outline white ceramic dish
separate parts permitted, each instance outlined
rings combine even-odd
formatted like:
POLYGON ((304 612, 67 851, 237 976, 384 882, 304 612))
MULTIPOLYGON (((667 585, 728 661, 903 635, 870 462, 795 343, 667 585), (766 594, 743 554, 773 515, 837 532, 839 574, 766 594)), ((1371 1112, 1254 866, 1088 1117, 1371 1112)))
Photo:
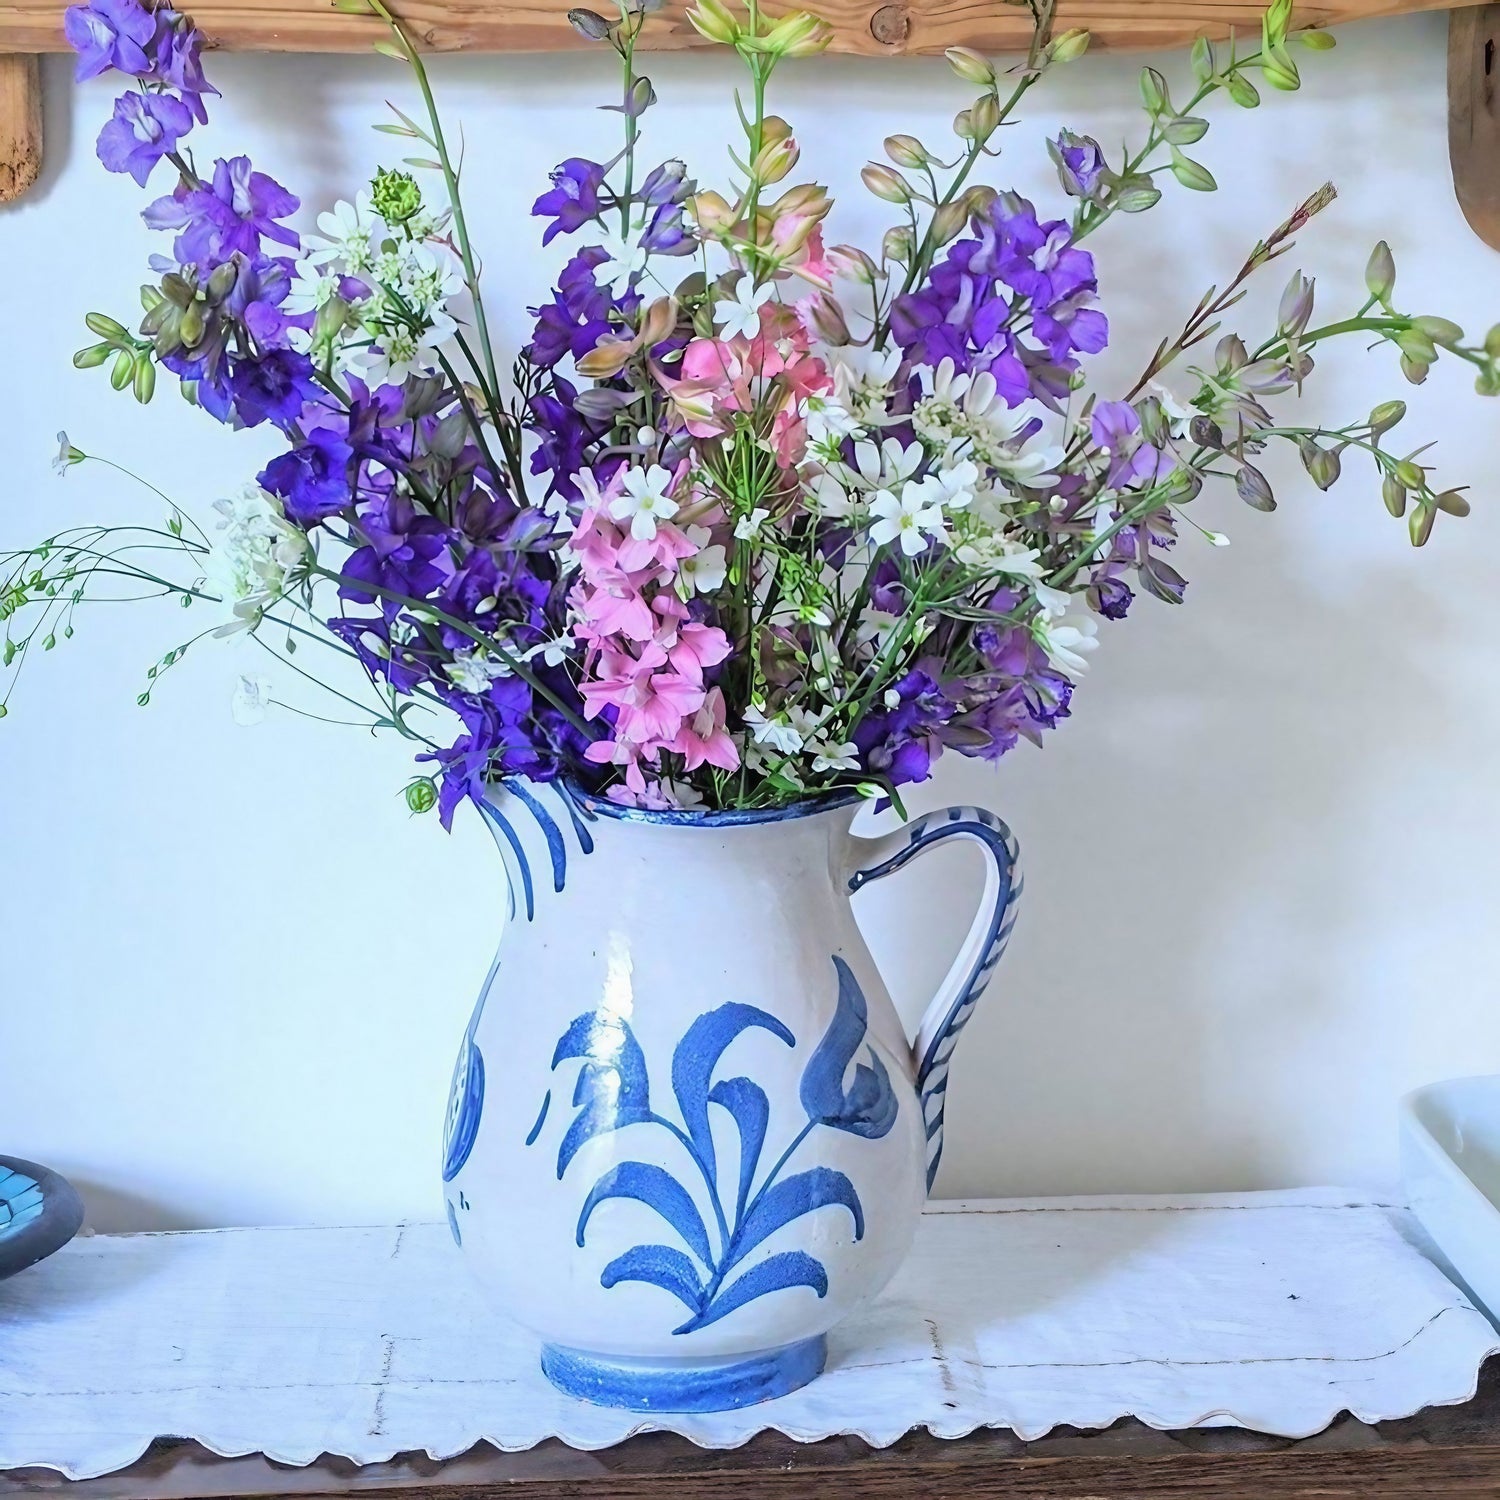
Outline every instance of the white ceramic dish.
POLYGON ((1401 1101, 1399 1113, 1402 1174, 1409 1205, 1443 1257, 1495 1323, 1500 1324, 1500 1074, 1447 1080, 1415 1090, 1401 1101))

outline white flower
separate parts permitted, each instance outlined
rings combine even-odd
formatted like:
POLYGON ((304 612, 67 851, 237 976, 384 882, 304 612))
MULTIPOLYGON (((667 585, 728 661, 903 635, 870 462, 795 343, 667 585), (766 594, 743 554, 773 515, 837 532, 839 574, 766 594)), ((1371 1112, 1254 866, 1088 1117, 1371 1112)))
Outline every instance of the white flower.
POLYGON ((726 548, 722 545, 709 545, 712 534, 709 528, 690 524, 685 529, 686 538, 699 550, 678 560, 678 584, 686 597, 694 592, 710 593, 722 586, 727 573, 726 548))
POLYGON ((265 676, 258 674, 241 674, 238 678, 231 700, 231 711, 235 724, 246 727, 256 725, 263 721, 266 709, 270 703, 271 682, 265 676))
POLYGON ((1171 390, 1157 380, 1151 380, 1148 384, 1148 393, 1156 397, 1168 422, 1170 434, 1175 437, 1181 437, 1185 431, 1188 423, 1195 414, 1192 410, 1184 407, 1171 390))
POLYGON ((332 210, 318 215, 317 226, 323 235, 307 235, 308 257, 319 265, 342 259, 348 273, 357 275, 372 268, 381 225, 373 210, 369 193, 361 191, 354 202, 338 201, 332 210))
POLYGON ((356 352, 352 361, 372 390, 387 385, 402 385, 411 374, 427 374, 439 368, 438 347, 456 331, 456 323, 443 312, 432 314, 430 326, 418 333, 400 324, 380 327, 374 336, 377 342, 356 352))
POLYGON ((823 472, 816 477, 805 497, 809 509, 815 514, 829 518, 842 518, 851 514, 854 502, 846 489, 832 473, 823 472))
POLYGON ((494 680, 510 675, 511 669, 507 663, 477 647, 473 650, 456 655, 453 661, 444 667, 445 674, 459 691, 476 696, 486 693, 494 680))
POLYGON ((943 513, 939 505, 933 504, 922 483, 908 482, 903 487, 899 497, 889 489, 879 490, 870 502, 871 515, 878 518, 870 528, 870 539, 879 547, 898 541, 904 554, 914 556, 926 549, 929 538, 944 535, 943 513))
POLYGON ((856 770, 860 767, 857 745, 852 742, 837 744, 827 740, 813 742, 809 749, 813 751, 812 768, 814 772, 856 770))
POLYGON ((636 540, 647 541, 655 538, 658 522, 670 520, 679 508, 677 502, 667 495, 666 490, 672 479, 671 471, 659 465, 652 465, 648 468, 631 468, 623 476, 623 492, 610 501, 609 514, 618 521, 629 519, 631 534, 636 540))
POLYGON ((627 237, 611 231, 600 235, 600 247, 606 252, 606 259, 594 268, 594 276, 597 283, 618 295, 625 294, 632 282, 646 267, 649 253, 640 242, 638 229, 627 237))
POLYGON ((1073 678, 1083 676, 1088 670, 1087 655, 1097 648, 1097 621, 1090 615, 1075 614, 1035 626, 1035 633, 1055 666, 1073 678))
POLYGON ((886 438, 878 448, 871 442, 858 442, 854 448, 855 468, 859 476, 871 487, 890 487, 912 477, 925 459, 925 454, 919 442, 903 447, 896 438, 886 438))
POLYGON ((744 711, 743 719, 755 742, 769 747, 784 755, 796 754, 802 749, 804 741, 801 734, 784 713, 768 719, 762 708, 753 704, 744 711))
POLYGON ((991 533, 972 538, 955 549, 955 558, 966 566, 1027 580, 1039 580, 1043 575, 1039 551, 1019 541, 991 533))
POLYGON ((807 398, 804 415, 808 442, 813 448, 836 448, 845 438, 863 430, 862 424, 834 396, 814 395, 807 398))
POLYGON ((769 511, 762 507, 756 507, 747 515, 741 516, 735 525, 733 534, 737 540, 753 540, 759 533, 762 525, 769 515, 769 511))
POLYGON ((400 273, 400 287, 403 297, 418 315, 425 319, 442 310, 448 299, 458 294, 463 288, 463 279, 457 262, 450 252, 444 250, 440 252, 426 245, 409 243, 403 258, 400 273))
POLYGON ((263 612, 286 592, 290 577, 308 556, 307 536, 285 518, 281 501, 255 485, 249 485, 235 498, 216 501, 213 507, 222 517, 205 566, 208 581, 230 612, 230 620, 216 633, 225 634, 258 626, 263 612))
POLYGON ((931 472, 915 483, 929 503, 945 511, 962 511, 972 503, 979 480, 978 468, 972 463, 965 461, 955 466, 931 472))
POLYGON ((1039 582, 1034 585, 1033 591, 1044 619, 1058 619, 1068 613, 1072 603, 1072 596, 1067 592, 1039 582))
POLYGON ((86 455, 71 445, 66 431, 59 431, 57 435, 58 451, 52 459, 52 468, 59 477, 64 477, 69 468, 82 461, 86 455))
POLYGON ((775 283, 767 283, 755 288, 750 275, 741 276, 733 298, 717 300, 714 305, 714 319, 721 324, 721 336, 726 339, 738 336, 753 340, 760 331, 761 309, 776 297, 775 283))
POLYGON ((833 378, 835 401, 863 425, 879 425, 885 418, 892 385, 901 361, 901 351, 896 348, 880 350, 860 345, 847 345, 826 351, 825 361, 833 378))
POLYGON ((569 630, 564 630, 560 635, 531 648, 525 653, 528 661, 539 655, 546 665, 554 667, 562 664, 576 648, 578 643, 569 630))
POLYGON ((284 312, 292 316, 318 311, 339 292, 340 276, 309 258, 297 262, 295 275, 289 292, 281 305, 284 312))

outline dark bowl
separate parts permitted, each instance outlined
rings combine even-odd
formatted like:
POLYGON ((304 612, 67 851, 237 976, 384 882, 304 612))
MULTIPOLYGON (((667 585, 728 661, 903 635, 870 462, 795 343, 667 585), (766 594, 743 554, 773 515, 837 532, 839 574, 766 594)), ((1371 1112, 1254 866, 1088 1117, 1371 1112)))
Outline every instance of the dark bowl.
POLYGON ((74 1188, 56 1172, 22 1159, 0 1156, 0 1279, 8 1277, 49 1256, 72 1239, 83 1223, 83 1204, 74 1188))

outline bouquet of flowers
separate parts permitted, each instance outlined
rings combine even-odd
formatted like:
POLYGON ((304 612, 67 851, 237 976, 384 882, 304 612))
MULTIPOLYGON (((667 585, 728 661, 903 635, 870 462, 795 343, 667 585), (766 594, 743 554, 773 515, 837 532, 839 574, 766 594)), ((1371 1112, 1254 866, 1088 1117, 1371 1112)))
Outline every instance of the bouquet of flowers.
MULTIPOLYGON (((133 79, 97 140, 101 163, 138 181, 174 177, 143 217, 171 237, 137 326, 91 314, 94 343, 74 357, 146 403, 165 369, 188 400, 228 427, 274 426, 286 444, 204 532, 175 505, 161 526, 73 529, 3 559, 4 663, 14 669, 71 632, 79 606, 122 589, 217 608, 213 623, 153 665, 140 700, 197 639, 242 633, 302 676, 322 677, 290 656, 311 641, 357 661, 369 701, 330 685, 346 705, 415 743, 422 769, 406 790, 412 810, 452 811, 498 778, 562 776, 639 808, 757 808, 849 788, 893 801, 947 749, 993 760, 1065 718, 1103 622, 1125 617, 1138 593, 1180 604, 1187 583, 1171 560, 1191 517, 1206 486, 1227 486, 1255 510, 1276 507, 1258 458, 1273 443, 1294 444, 1314 485, 1330 488, 1350 455, 1370 463, 1386 505, 1421 546, 1439 514, 1466 514, 1462 493, 1435 488, 1420 455, 1390 445, 1405 408, 1395 399, 1340 427, 1276 416, 1276 398, 1300 392, 1323 342, 1349 336, 1392 346, 1407 380, 1420 383, 1440 354, 1472 364, 1480 394, 1500 392, 1500 327, 1475 344, 1448 318, 1400 311, 1389 248, 1371 254, 1364 288, 1329 322, 1315 320, 1313 282, 1293 274, 1272 327, 1244 336, 1223 326, 1246 286, 1334 196, 1326 187, 1254 248, 1226 286, 1210 289, 1126 392, 1091 393, 1083 369, 1110 333, 1087 240, 1110 216, 1148 211, 1168 187, 1208 193, 1215 179, 1185 152, 1210 128, 1198 109, 1218 94, 1245 108, 1300 83, 1293 50, 1332 47, 1325 32, 1291 29, 1291 0, 1274 0, 1256 47, 1195 45, 1188 85, 1143 71, 1144 140, 1113 159, 1091 138, 1065 131, 1048 144, 1060 184, 1054 211, 977 180, 1027 91, 1087 48, 1086 32, 1053 32, 1050 0, 1034 0, 1030 54, 1006 70, 962 47, 947 55, 972 97, 944 149, 895 133, 861 177, 895 219, 877 248, 829 243, 830 194, 798 177, 800 143, 767 101, 776 68, 828 45, 825 22, 699 0, 689 19, 745 65, 730 179, 721 191, 696 184, 683 161, 642 161, 642 121, 656 97, 636 54, 654 0, 623 0, 618 16, 573 10, 573 27, 620 57, 622 146, 611 161, 564 160, 535 204, 544 244, 566 235, 577 245, 507 374, 491 340, 456 167, 413 36, 383 0, 335 0, 340 9, 384 19, 383 51, 410 67, 423 108, 376 126, 419 152, 298 230, 299 199, 240 155, 201 165, 186 140, 208 118, 200 36, 182 14, 130 0, 91 0, 66 12, 82 79, 113 69, 133 79), (1178 366, 1180 402, 1160 380, 1178 366)), ((236 700, 247 719, 267 700, 265 679, 247 673, 236 700)), ((60 469, 87 457, 63 438, 60 469)))

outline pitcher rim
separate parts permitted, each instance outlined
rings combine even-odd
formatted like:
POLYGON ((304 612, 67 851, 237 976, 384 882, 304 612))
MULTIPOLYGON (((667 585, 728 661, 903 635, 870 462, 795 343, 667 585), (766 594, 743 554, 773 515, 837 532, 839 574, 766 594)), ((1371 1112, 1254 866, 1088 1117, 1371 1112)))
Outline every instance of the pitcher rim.
MULTIPOLYGON (((628 806, 587 790, 569 778, 560 777, 555 780, 560 791, 588 817, 605 817, 616 821, 670 827, 713 829, 766 825, 803 819, 856 805, 866 800, 859 791, 852 789, 803 798, 783 806, 770 808, 705 810, 684 808, 647 809, 628 806)), ((493 784, 498 789, 504 789, 510 779, 493 784)))

